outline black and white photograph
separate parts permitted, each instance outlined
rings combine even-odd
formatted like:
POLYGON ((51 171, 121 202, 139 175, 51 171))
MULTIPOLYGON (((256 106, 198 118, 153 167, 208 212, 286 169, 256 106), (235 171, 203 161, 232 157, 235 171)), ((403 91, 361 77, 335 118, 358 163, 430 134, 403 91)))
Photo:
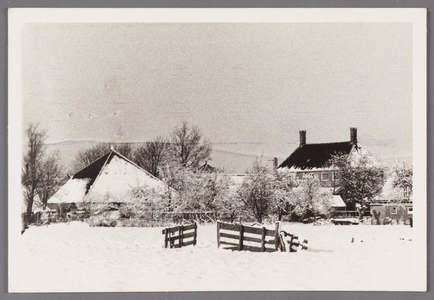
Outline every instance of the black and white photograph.
POLYGON ((10 293, 237 291, 427 291, 427 162, 426 9, 413 8, 293 9, 107 9, 13 8, 9 10, 8 33, 8 239, 8 287, 10 293))

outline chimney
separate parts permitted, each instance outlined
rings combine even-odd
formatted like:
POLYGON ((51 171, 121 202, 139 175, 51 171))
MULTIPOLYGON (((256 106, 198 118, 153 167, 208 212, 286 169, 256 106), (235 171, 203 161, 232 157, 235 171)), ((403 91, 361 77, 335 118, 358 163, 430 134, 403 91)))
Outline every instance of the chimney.
POLYGON ((278 159, 279 158, 275 157, 273 159, 273 168, 276 169, 277 169, 278 165, 278 159))
POLYGON ((350 127, 350 142, 355 145, 357 144, 357 128, 352 127, 351 129, 350 127))
POLYGON ((306 132, 305 130, 301 130, 299 131, 300 139, 300 145, 299 145, 300 147, 306 144, 306 132))

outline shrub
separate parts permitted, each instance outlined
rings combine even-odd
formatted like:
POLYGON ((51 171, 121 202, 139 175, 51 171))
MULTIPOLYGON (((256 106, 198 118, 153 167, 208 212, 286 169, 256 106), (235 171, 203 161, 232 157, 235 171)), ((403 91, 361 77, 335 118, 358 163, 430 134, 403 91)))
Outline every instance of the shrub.
POLYGON ((118 221, 114 218, 110 216, 107 216, 103 214, 102 215, 92 216, 87 219, 89 226, 94 227, 115 227, 117 222, 118 221))

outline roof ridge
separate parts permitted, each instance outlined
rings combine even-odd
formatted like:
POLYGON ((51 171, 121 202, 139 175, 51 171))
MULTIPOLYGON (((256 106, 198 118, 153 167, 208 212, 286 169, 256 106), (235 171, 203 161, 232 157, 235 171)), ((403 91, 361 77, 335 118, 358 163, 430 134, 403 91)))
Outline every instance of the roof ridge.
POLYGON ((345 141, 341 142, 336 142, 320 143, 307 143, 300 147, 297 148, 300 148, 307 145, 322 145, 337 144, 342 144, 347 143, 349 144, 353 142, 350 141, 345 141))

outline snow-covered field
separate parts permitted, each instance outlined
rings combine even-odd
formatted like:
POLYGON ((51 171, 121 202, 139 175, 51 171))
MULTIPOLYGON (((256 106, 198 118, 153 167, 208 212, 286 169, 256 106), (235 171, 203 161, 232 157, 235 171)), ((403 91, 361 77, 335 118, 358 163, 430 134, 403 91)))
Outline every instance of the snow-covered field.
POLYGON ((88 227, 87 223, 73 222, 69 224, 56 224, 40 227, 30 227, 19 239, 20 251, 11 265, 9 285, 11 292, 79 292, 102 291, 167 291, 260 290, 413 290, 420 275, 414 272, 413 229, 407 226, 317 226, 298 224, 284 224, 282 229, 309 240, 309 250, 295 253, 265 253, 239 252, 216 248, 216 225, 198 226, 198 245, 177 249, 164 249, 162 228, 130 228, 120 227, 112 228, 88 227))

